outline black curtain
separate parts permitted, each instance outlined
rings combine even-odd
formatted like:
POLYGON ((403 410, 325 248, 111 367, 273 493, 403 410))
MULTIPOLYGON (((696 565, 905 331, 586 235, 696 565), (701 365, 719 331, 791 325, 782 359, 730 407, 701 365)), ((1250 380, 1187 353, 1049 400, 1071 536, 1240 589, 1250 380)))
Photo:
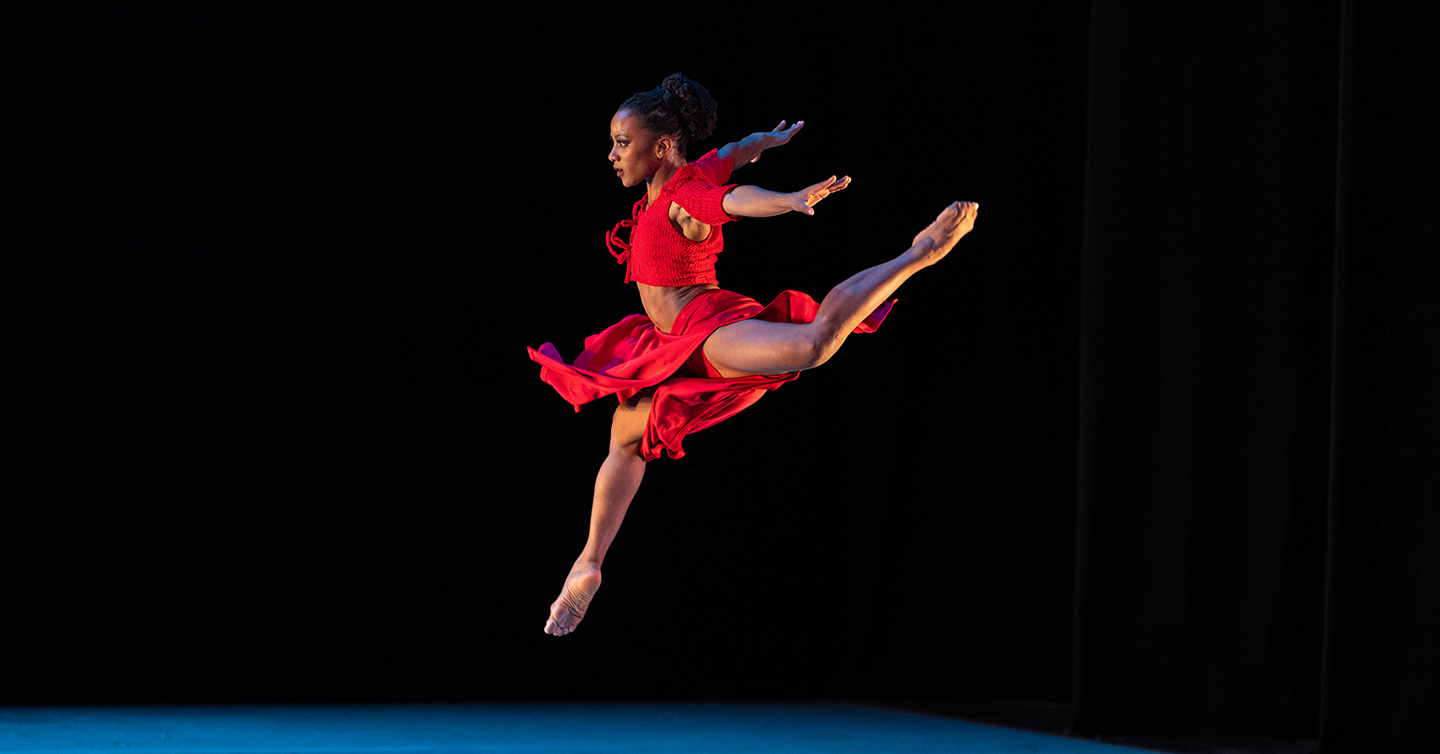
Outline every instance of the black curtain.
POLYGON ((1433 5, 1277 2, 1152 4, 1096 0, 1093 7, 1082 313, 1078 541, 1073 733, 1260 734, 1321 738, 1325 751, 1433 751, 1436 712, 1437 434, 1437 270, 1434 238, 1436 101, 1433 5))
POLYGON ((1334 367, 1331 426, 1329 548, 1324 699, 1320 735, 1326 751, 1437 751, 1440 747, 1435 721, 1440 715, 1440 435, 1440 274, 1438 220, 1440 153, 1436 143, 1440 128, 1440 56, 1436 49, 1440 7, 1422 2, 1374 4, 1349 1, 1343 9, 1337 180, 1334 367))

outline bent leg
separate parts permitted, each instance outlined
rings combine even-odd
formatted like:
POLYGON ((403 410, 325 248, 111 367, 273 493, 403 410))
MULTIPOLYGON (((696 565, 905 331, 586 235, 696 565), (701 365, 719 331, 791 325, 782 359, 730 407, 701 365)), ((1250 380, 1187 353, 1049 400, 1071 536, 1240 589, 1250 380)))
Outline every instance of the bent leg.
POLYGON ((806 324, 780 323, 751 319, 720 327, 706 340, 704 355, 723 376, 732 378, 756 374, 770 375, 813 368, 828 360, 862 321, 885 301, 914 273, 939 261, 972 229, 978 212, 978 204, 956 202, 941 212, 937 219, 915 237, 910 248, 895 259, 860 272, 832 289, 821 303, 814 322, 806 324))
POLYGON ((589 535, 584 549, 573 565, 559 597, 552 605, 545 627, 545 633, 561 636, 576 629, 601 582, 600 567, 643 477, 646 462, 640 458, 640 443, 649 413, 653 392, 651 388, 617 407, 612 424, 609 452, 597 476, 592 507, 589 535))

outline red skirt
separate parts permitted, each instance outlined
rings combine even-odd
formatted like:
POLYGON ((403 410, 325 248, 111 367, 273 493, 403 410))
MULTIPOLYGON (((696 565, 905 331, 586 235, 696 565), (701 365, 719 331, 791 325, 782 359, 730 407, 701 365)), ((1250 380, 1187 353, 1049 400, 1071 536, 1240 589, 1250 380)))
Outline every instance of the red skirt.
MULTIPOLYGON (((762 306, 754 299, 717 288, 696 296, 679 312, 669 334, 662 331, 644 314, 632 315, 586 340, 584 351, 571 363, 566 363, 550 342, 537 349, 526 348, 531 359, 541 364, 540 376, 579 411, 582 404, 613 394, 623 403, 644 388, 656 387, 641 445, 641 456, 646 462, 658 458, 663 450, 676 459, 684 456, 683 437, 723 421, 756 402, 766 392, 798 377, 798 372, 725 379, 703 356, 703 343, 717 328, 750 318, 803 325, 813 321, 820 305, 804 293, 786 290, 767 306, 762 306)), ((855 333, 874 332, 894 304, 893 300, 880 306, 855 329, 855 333)))

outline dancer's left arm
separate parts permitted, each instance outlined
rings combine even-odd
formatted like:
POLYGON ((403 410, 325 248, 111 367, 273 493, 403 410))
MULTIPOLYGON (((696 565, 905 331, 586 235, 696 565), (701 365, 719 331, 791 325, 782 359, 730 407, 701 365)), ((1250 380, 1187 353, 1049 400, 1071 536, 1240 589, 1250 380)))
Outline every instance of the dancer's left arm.
POLYGON ((828 196, 847 187, 851 183, 848 176, 837 180, 835 175, 826 180, 796 192, 788 193, 777 193, 754 186, 738 186, 724 195, 723 202, 723 211, 733 216, 748 217, 767 217, 795 211, 808 215, 814 215, 814 205, 828 196))
POLYGON ((749 163, 757 161, 764 150, 786 144, 804 125, 804 121, 799 121, 787 128, 786 121, 782 120, 774 131, 768 132, 758 132, 747 137, 738 142, 731 142, 718 150, 717 155, 720 159, 733 159, 733 170, 749 163))

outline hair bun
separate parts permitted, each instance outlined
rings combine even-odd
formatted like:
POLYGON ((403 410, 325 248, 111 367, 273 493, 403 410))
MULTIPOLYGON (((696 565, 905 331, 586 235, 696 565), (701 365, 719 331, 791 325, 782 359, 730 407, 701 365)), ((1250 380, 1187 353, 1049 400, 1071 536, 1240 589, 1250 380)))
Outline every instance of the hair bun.
POLYGON ((653 90, 636 94, 625 101, 620 108, 641 116, 643 126, 654 133, 678 136, 685 143, 705 139, 713 133, 717 120, 717 105, 705 87, 677 72, 667 77, 653 90))
POLYGON ((678 72, 666 77, 661 83, 659 88, 671 96, 662 96, 668 106, 674 110, 682 126, 689 136, 697 140, 706 138, 713 132, 717 118, 717 106, 707 89, 678 72))

